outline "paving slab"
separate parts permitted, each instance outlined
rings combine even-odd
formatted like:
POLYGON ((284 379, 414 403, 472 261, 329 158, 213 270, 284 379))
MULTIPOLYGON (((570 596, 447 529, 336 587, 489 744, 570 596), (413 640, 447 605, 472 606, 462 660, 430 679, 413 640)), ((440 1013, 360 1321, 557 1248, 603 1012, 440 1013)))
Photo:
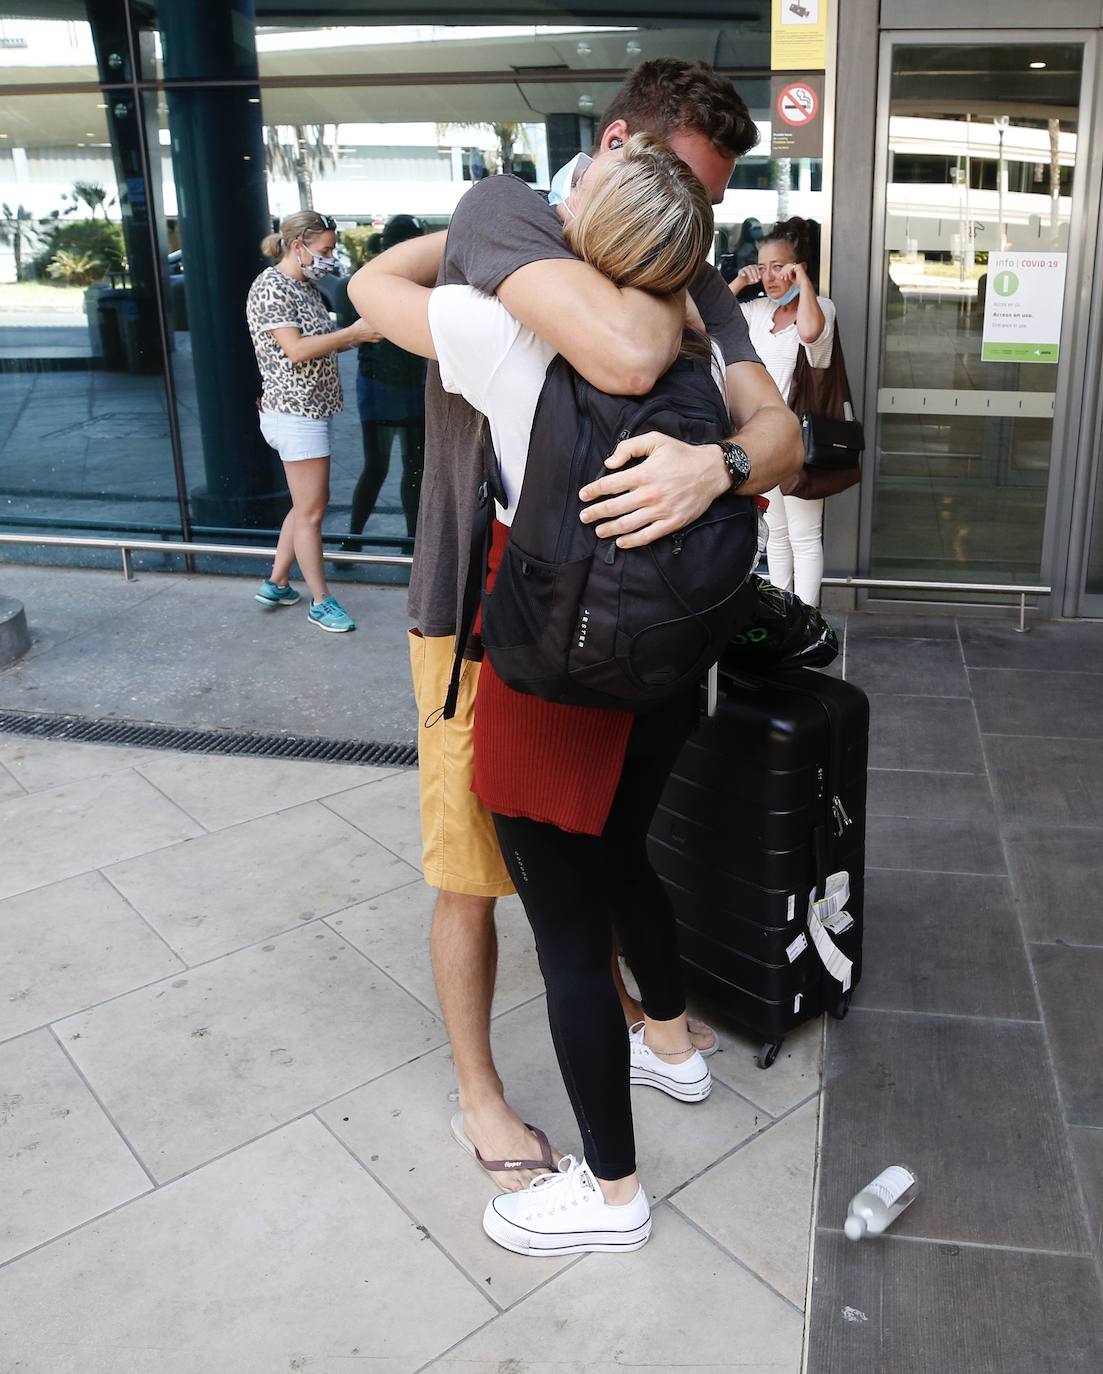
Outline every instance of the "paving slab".
POLYGON ((708 1061, 713 1076, 774 1117, 785 1114, 819 1089, 822 1069, 823 1021, 808 1022, 786 1037, 775 1063, 767 1070, 760 1070, 754 1060, 762 1042, 745 1034, 728 1031, 717 1016, 709 1022, 719 1028, 722 1049, 708 1061))
POLYGON ((202 832, 199 826, 136 773, 127 771, 0 802, 0 833, 4 838, 4 862, 0 870, 0 898, 24 891, 185 840, 202 832))
POLYGON ((443 1025, 336 934, 319 922, 60 1021, 57 1035, 153 1176, 162 1183, 442 1044, 443 1025))
POLYGON ((1061 674, 1059 688, 1045 673, 973 668, 969 672, 981 730, 991 734, 1042 736, 1099 740, 1103 735, 1103 674, 1066 671, 1061 674))
POLYGON ((0 901, 0 1041, 162 978, 186 966, 100 873, 88 873, 0 901))
POLYGON ((869 816, 867 822, 867 843, 866 860, 870 868, 897 869, 973 874, 1003 874, 1007 871, 1004 852, 996 823, 986 818, 947 820, 934 816, 903 818, 899 817, 869 816))
POLYGON ((315 801, 210 834, 106 869, 110 880, 188 964, 205 961, 410 882, 417 875, 414 869, 315 801))
POLYGON ((674 1195, 672 1204, 803 1312, 807 1283, 819 1112, 819 1099, 813 1099, 730 1155, 674 1195))
POLYGON ((856 639, 848 656, 845 676, 868 693, 923 695, 945 697, 969 697, 969 684, 957 639, 909 639, 898 636, 879 638, 867 633, 856 639))
POLYGON ((808 1374, 967 1374, 1092 1374, 1103 1366, 1103 1317, 1095 1268, 1090 1260, 1017 1251, 886 1239, 852 1243, 838 1233, 821 1236, 812 1304, 808 1374))
MULTIPOLYGON (((969 700, 934 697, 870 694, 871 725, 869 763, 872 768, 934 770, 952 769, 958 772, 983 773, 984 764, 973 706, 969 700)), ((852 676, 848 652, 847 677, 852 676)))
POLYGON ((133 768, 143 762, 158 757, 157 751, 118 746, 83 743, 12 735, 0 737, 0 761, 26 792, 35 792, 69 783, 88 780, 133 768))
POLYGON ((360 1370, 411 1374, 494 1316, 495 1309, 316 1120, 307 1117, 0 1270, 0 1340, 14 1374, 186 1374, 233 1370, 235 1374, 267 1374, 287 1370, 360 1370))
POLYGON ((819 1203, 821 1217, 843 1219, 851 1195, 891 1162, 910 1164, 922 1184, 922 1196, 894 1223, 895 1234, 948 1241, 1084 1254, 1087 1243, 1078 1190, 1042 1027, 1031 1023, 870 1011, 855 1006, 847 1019, 829 1032, 824 1094, 823 1158, 832 1162, 823 1170, 819 1203))
POLYGON ((1017 836, 1006 849, 1027 939, 1040 942, 1103 946, 1103 835, 1103 828, 1097 834, 1085 833, 1084 829, 1039 827, 1029 835, 1017 836))
MULTIPOLYGON (((436 891, 419 880, 350 907, 325 919, 329 925, 429 1008, 436 1011, 437 1001, 430 955, 430 936, 436 891)), ((512 897, 497 901, 495 918, 498 937, 498 963, 492 1014, 497 1015, 543 994, 544 988, 530 927, 519 899, 512 897)))
POLYGON ((1038 1021, 1041 1016, 1033 988, 1033 979, 1010 885, 1005 877, 872 870, 866 874, 863 976, 857 994, 861 1008, 1006 1018, 1038 1021))
POLYGON ((536 1374, 621 1374, 625 1369, 676 1370, 681 1374, 716 1374, 717 1370, 739 1369, 742 1374, 799 1374, 803 1321, 799 1312, 729 1257, 668 1206, 656 1211, 651 1239, 643 1249, 630 1255, 587 1255, 429 1367, 437 1374, 536 1374))
POLYGON ((1097 829, 1103 826, 1103 741, 1092 739, 1062 739, 1024 736, 985 735, 984 746, 1000 821, 1005 833, 1017 835, 1044 826, 1079 826, 1097 829))
POLYGON ((326 804, 332 810, 420 871, 422 867, 423 851, 420 836, 418 789, 419 781, 417 770, 391 770, 383 781, 370 783, 366 786, 342 791, 340 795, 328 798, 326 804))
POLYGON ((1067 1120, 1074 1125, 1103 1127, 1103 1063, 1098 1038, 1090 1029, 1098 1024, 1101 989, 1103 985, 1103 949, 1034 944, 1030 949, 1067 1120))
POLYGON ((208 830, 217 830, 356 788, 370 782, 393 777, 396 770, 363 765, 317 763, 307 760, 183 754, 146 750, 137 765, 138 771, 208 830))
POLYGON ((0 1247, 0 1264, 151 1189, 152 1183, 48 1030, 41 1030, 0 1045, 0 1247))

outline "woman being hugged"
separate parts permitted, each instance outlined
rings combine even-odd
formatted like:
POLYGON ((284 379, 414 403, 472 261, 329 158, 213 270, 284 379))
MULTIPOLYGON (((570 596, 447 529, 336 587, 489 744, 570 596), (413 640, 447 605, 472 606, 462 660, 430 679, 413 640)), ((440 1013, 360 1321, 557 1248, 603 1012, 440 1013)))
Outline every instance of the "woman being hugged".
POLYGON ((281 455, 293 507, 283 522, 271 574, 261 584, 254 599, 267 606, 294 605, 301 597, 289 584, 290 570, 296 559, 313 598, 307 615, 311 622, 332 633, 353 630, 356 624, 330 593, 323 572, 322 523, 329 498, 331 418, 342 409, 342 391, 335 354, 379 337, 361 321, 340 330, 330 320, 328 305, 315 283, 322 276, 341 272, 333 253, 337 240, 335 221, 308 209, 286 216, 278 231, 262 240, 261 252, 277 261, 257 276, 247 297, 246 316, 262 381, 260 428, 265 441, 281 455))
MULTIPOLYGON (((709 1067, 690 1041, 673 910, 646 854, 646 834, 668 775, 697 716, 697 686, 644 715, 556 703, 515 691, 499 678, 488 656, 478 676, 474 715, 475 793, 492 814, 502 852, 533 929, 547 990, 552 1038, 582 1139, 584 1159, 567 1156, 523 1191, 500 1194, 485 1209, 483 1228, 499 1245, 532 1256, 639 1248, 650 1234, 650 1209, 636 1172, 630 1082, 654 1087, 683 1102, 702 1102, 711 1090, 709 1067), (645 1017, 628 1031, 614 983, 609 954, 614 926, 640 987, 645 1017)), ((498 298, 458 284, 428 289, 417 283, 432 278, 431 244, 402 244, 363 269, 353 298, 388 339, 438 360, 445 389, 460 393, 486 417, 500 467, 506 503, 497 505, 489 562, 488 592, 501 562, 523 483, 535 413, 556 350, 511 316, 498 298)), ((713 236, 713 215, 705 188, 667 146, 649 135, 635 135, 588 166, 561 206, 567 240, 576 254, 620 286, 677 300, 703 261, 713 236)), ((723 364, 704 336, 687 333, 684 351, 712 373, 723 395, 723 364)), ((577 436, 577 414, 563 415, 562 453, 568 461, 577 436)), ((503 1163, 537 1168, 537 1160, 503 1163)))
MULTIPOLYGON (((815 226, 797 216, 775 225, 758 246, 757 263, 744 266, 729 286, 736 296, 749 285, 760 284, 767 294, 762 298, 739 304, 747 320, 751 341, 785 401, 789 402, 799 349, 804 348, 810 367, 825 369, 831 364, 835 325, 835 308, 828 298, 819 296, 807 269, 812 250, 810 232, 815 226)), ((808 605, 818 605, 824 562, 822 539, 823 501, 783 495, 779 487, 769 492, 767 561, 770 581, 783 590, 792 591, 808 605)))

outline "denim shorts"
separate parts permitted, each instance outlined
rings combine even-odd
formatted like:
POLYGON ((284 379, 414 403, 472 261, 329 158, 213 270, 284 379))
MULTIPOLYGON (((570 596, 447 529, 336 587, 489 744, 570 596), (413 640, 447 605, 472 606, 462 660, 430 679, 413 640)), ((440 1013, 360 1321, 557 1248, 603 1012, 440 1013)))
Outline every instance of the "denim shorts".
POLYGON ((331 453, 330 420, 304 417, 287 413, 261 409, 260 414, 260 427, 262 435, 269 446, 277 451, 282 461, 289 462, 328 457, 331 453))

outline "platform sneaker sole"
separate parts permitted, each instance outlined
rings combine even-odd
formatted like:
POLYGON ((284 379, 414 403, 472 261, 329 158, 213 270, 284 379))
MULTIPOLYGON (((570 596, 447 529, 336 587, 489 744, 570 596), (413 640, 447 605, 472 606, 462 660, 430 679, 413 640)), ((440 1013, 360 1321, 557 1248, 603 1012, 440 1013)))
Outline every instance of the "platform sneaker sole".
POLYGON ((652 1223, 651 1218, 633 1230, 566 1233, 556 1236, 550 1236, 542 1232, 528 1231, 523 1227, 508 1221, 492 1211, 482 1219, 484 1232, 497 1244, 515 1253, 532 1257, 546 1257, 555 1258, 579 1253, 594 1252, 619 1253, 640 1249, 649 1239, 652 1223))
POLYGON ((711 1092, 712 1084, 711 1075, 707 1075, 701 1079, 691 1082, 680 1082, 643 1067, 633 1067, 630 1072, 630 1084, 652 1087, 678 1100, 688 1102, 696 1102, 705 1100, 711 1092))

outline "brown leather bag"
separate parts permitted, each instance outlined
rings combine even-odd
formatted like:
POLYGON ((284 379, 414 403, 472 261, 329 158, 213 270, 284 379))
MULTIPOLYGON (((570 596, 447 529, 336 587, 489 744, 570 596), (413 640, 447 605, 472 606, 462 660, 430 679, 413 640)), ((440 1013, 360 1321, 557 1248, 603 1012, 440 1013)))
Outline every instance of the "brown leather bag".
POLYGON ((848 466, 824 465, 807 461, 797 473, 780 483, 783 494, 810 500, 818 500, 848 489, 860 482, 861 472, 859 454, 864 443, 858 422, 846 420, 845 406, 850 400, 850 390, 837 326, 833 338, 831 359, 827 368, 814 368, 809 364, 805 347, 799 346, 789 405, 801 420, 807 455, 816 441, 816 421, 830 422, 826 427, 838 433, 845 426, 853 431, 856 443, 853 462, 848 466))

